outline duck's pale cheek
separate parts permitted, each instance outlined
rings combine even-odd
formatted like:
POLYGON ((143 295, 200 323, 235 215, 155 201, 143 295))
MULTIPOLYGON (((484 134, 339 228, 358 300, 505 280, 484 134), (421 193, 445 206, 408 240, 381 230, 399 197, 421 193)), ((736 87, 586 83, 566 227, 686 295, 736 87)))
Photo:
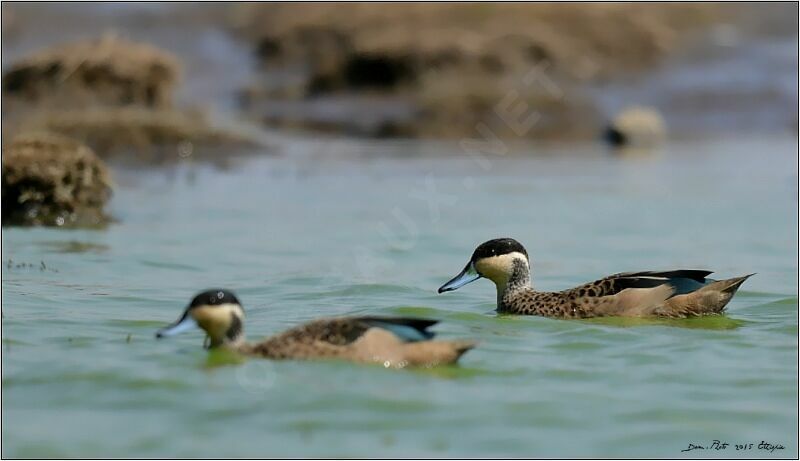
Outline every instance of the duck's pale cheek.
POLYGON ((243 323, 244 313, 241 307, 235 304, 223 304, 221 305, 196 307, 190 311, 191 315, 197 323, 208 335, 211 339, 213 344, 217 344, 225 340, 233 341, 242 337, 243 333, 243 323))
POLYGON ((192 315, 199 326, 213 336, 226 330, 230 319, 230 315, 228 310, 220 307, 200 307, 192 310, 192 315))
POLYGON ((497 283, 506 281, 512 270, 512 260, 504 255, 495 257, 485 258, 477 262, 475 266, 478 272, 483 276, 497 283))

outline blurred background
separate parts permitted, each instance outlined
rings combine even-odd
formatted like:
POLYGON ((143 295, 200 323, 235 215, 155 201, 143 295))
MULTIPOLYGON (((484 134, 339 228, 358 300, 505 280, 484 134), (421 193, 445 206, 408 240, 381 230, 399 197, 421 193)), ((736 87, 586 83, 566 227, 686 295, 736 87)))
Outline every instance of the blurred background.
POLYGON ((476 136, 476 124, 485 123, 499 138, 569 142, 597 140, 614 118, 632 106, 645 106, 666 123, 670 138, 724 136, 733 133, 797 133, 797 42, 796 4, 487 4, 201 4, 8 4, 3 6, 3 132, 44 126, 86 141, 102 155, 135 144, 107 131, 123 128, 105 118, 103 126, 92 125, 86 111, 102 107, 112 120, 132 114, 122 109, 146 108, 154 126, 138 127, 139 143, 152 147, 188 140, 200 144, 249 138, 233 129, 211 134, 215 127, 194 123, 197 132, 183 133, 174 125, 208 110, 251 121, 258 127, 372 138, 457 139, 476 136), (521 107, 523 116, 536 112, 536 122, 522 134, 498 115, 498 107, 521 107), (64 122, 55 111, 76 110, 71 123, 64 122))
POLYGON ((797 3, 300 3, 2 3, 3 457, 465 457, 676 457, 690 444, 768 442, 784 446, 778 451, 721 452, 725 456, 797 456, 797 258, 798 7, 797 3), (437 372, 398 372, 341 364, 247 362, 229 368, 202 349, 200 333, 157 343, 153 331, 174 319, 194 292, 214 285, 233 289, 246 306, 249 338, 256 339, 317 317, 350 314, 409 315, 442 319, 435 329, 445 337, 471 337, 481 342, 456 368, 437 372), (754 272, 721 317, 668 321, 567 321, 494 315, 495 288, 481 281, 440 297, 435 289, 462 269, 477 244, 503 235, 520 239, 532 257, 535 287, 558 291, 623 270, 713 269, 721 279, 754 272))

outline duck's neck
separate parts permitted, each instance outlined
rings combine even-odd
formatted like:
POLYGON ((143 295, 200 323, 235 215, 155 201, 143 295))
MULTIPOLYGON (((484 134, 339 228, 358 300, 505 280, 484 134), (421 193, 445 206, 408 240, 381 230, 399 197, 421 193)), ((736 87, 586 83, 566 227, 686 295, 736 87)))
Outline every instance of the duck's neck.
POLYGON ((518 259, 513 262, 512 272, 506 280, 496 281, 497 297, 497 307, 500 311, 504 310, 504 298, 507 294, 521 290, 533 289, 531 281, 530 270, 529 265, 523 261, 518 259))
POLYGON ((207 346, 209 349, 223 347, 233 349, 239 349, 245 345, 246 345, 246 340, 243 327, 243 322, 241 318, 237 316, 233 316, 230 324, 227 329, 221 334, 211 335, 207 336, 207 346))
POLYGON ((211 337, 207 337, 207 348, 209 349, 220 348, 239 349, 247 344, 244 335, 240 335, 239 337, 232 339, 225 338, 219 339, 212 339, 211 337))

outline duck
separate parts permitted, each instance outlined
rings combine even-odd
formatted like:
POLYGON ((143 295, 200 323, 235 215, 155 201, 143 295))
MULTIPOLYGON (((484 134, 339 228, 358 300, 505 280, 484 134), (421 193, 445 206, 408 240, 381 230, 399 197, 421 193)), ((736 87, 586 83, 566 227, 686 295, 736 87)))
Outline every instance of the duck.
POLYGON ((428 329, 439 322, 436 320, 406 317, 363 316, 341 317, 319 319, 300 325, 256 343, 248 343, 245 338, 244 327, 245 314, 241 303, 233 292, 225 289, 210 289, 197 294, 188 305, 178 320, 156 332, 157 339, 174 336, 198 327, 206 333, 206 348, 211 349, 227 349, 244 355, 276 360, 299 360, 336 359, 360 363, 378 363, 388 368, 429 367, 456 363, 461 356, 476 345, 475 341, 461 340, 441 341, 433 339, 435 334, 428 329))
POLYGON ((495 283, 497 295, 497 313, 540 316, 567 319, 616 316, 625 317, 645 317, 684 318, 720 314, 744 281, 754 274, 722 280, 706 278, 713 272, 704 270, 684 270, 625 272, 612 275, 567 290, 556 292, 536 291, 531 284, 531 267, 527 251, 518 241, 512 238, 499 238, 484 242, 475 249, 470 260, 461 272, 438 289, 439 294, 457 289, 480 278, 486 278, 495 283))

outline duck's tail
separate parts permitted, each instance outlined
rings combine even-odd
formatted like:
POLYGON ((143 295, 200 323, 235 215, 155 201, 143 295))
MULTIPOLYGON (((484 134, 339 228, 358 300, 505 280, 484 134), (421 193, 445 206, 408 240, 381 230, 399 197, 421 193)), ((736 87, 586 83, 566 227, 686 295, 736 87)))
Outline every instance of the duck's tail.
POLYGON ((725 286, 721 291, 728 292, 732 295, 735 294, 738 289, 747 279, 756 273, 752 273, 747 275, 724 280, 716 283, 724 284, 725 286))
POLYGON ((408 365, 428 367, 456 363, 462 355, 477 345, 476 341, 464 340, 441 341, 432 340, 404 344, 404 358, 408 365))
POLYGON ((681 318, 721 313, 745 280, 755 274, 748 275, 712 282, 695 291, 670 298, 654 312, 659 316, 681 318))

